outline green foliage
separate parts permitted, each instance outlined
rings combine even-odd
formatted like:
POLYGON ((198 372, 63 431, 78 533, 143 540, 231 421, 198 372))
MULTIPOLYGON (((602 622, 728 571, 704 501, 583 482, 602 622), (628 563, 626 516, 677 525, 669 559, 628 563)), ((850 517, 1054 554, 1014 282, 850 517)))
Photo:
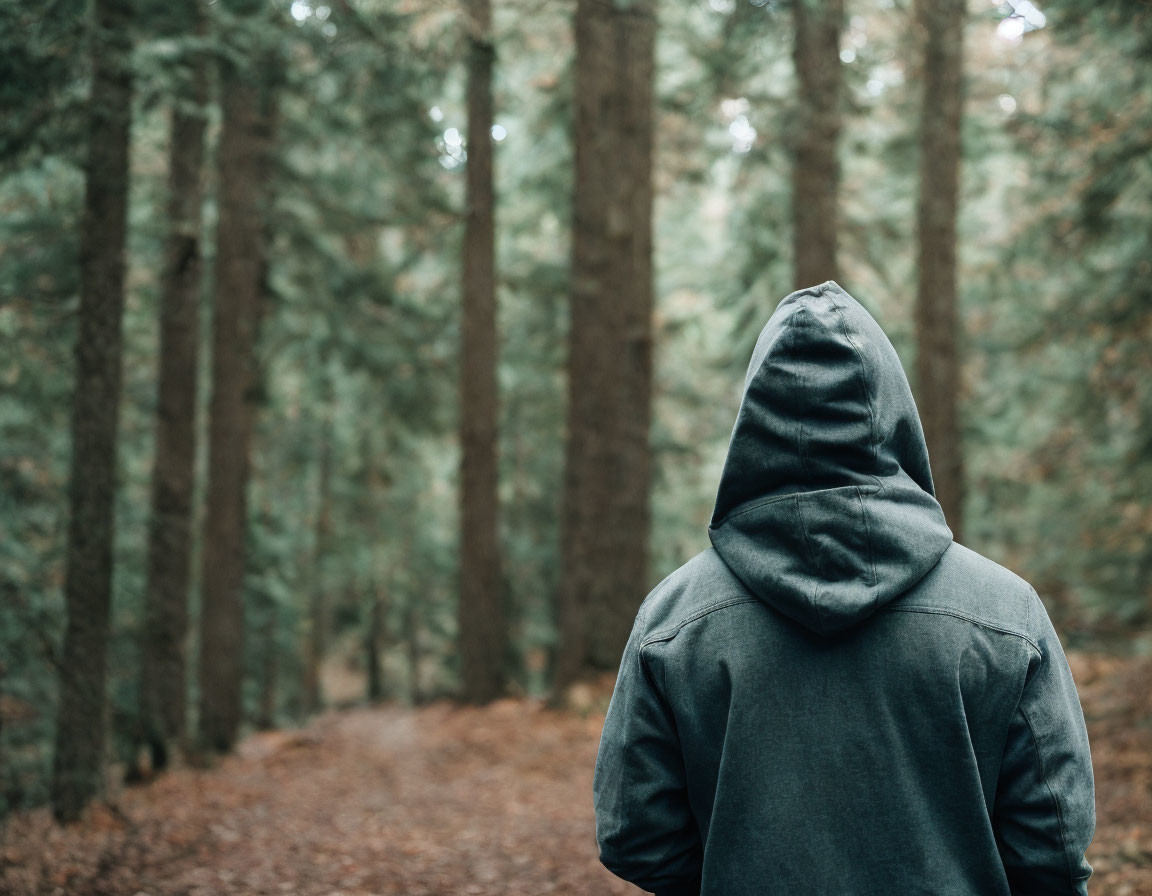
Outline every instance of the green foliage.
POLYGON ((6 808, 44 799, 56 680, 54 661, 57 635, 63 624, 62 582, 70 417, 73 324, 77 285, 77 225, 83 185, 80 173, 62 151, 25 164, 0 166, 0 359, 0 481, 0 714, 19 723, 5 726, 0 744, 0 814, 6 808))
MULTIPOLYGON (((1034 454, 1037 470, 1065 522, 1060 528, 1062 555, 1054 557, 1048 575, 1070 591, 1068 602, 1087 602, 1097 623, 1108 628, 1149 622, 1148 582, 1152 566, 1150 498, 1152 477, 1152 354, 1148 350, 1152 329, 1152 230, 1147 226, 1152 209, 1152 129, 1149 39, 1152 17, 1146 5, 1114 3, 1091 7, 1056 3, 1060 28, 1051 32, 1052 65, 1090 59, 1078 77, 1045 85, 1045 103, 1022 117, 1016 135, 1022 150, 1034 155, 1031 214, 1024 219, 1023 239, 1046 262, 1033 281, 1041 296, 1039 324, 1023 349, 1047 370, 1060 404, 1049 419, 1034 454)), ((1022 250, 1015 259, 1020 268, 1028 265, 1022 250)))
POLYGON ((51 0, 34 4, 4 4, 0 9, 0 163, 24 162, 34 167, 39 159, 63 153, 70 157, 83 148, 84 106, 86 91, 83 54, 77 51, 84 46, 86 0, 51 0))

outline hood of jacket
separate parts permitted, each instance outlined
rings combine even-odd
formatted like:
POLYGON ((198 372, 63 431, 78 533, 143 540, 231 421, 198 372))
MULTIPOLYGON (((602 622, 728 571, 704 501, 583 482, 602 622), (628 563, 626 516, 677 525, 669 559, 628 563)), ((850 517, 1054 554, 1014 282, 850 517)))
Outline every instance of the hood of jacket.
POLYGON ((924 435, 909 384, 893 346, 871 315, 835 282, 793 292, 782 301, 761 332, 752 355, 709 529, 710 540, 723 561, 750 591, 783 614, 824 636, 851 628, 918 582, 937 562, 953 539, 934 492, 924 435))

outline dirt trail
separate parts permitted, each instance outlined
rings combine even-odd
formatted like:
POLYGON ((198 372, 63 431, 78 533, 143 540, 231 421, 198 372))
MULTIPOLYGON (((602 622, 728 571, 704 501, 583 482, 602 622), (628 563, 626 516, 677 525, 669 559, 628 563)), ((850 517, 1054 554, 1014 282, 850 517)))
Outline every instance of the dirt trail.
POLYGON ((637 893, 599 867, 592 833, 591 776, 600 720, 548 712, 529 702, 505 701, 484 709, 450 707, 361 709, 326 715, 302 731, 255 734, 211 771, 178 770, 148 786, 122 792, 114 810, 99 808, 81 826, 61 831, 41 811, 14 820, 7 833, 0 892, 23 894, 194 896, 297 894, 304 896, 365 896, 369 894, 458 894, 637 893))
MULTIPOLYGON (((357 896, 471 894, 478 896, 639 893, 603 870, 597 863, 590 801, 591 775, 602 717, 550 712, 525 701, 504 701, 484 709, 436 705, 416 710, 395 707, 353 710, 322 716, 306 729, 253 735, 211 771, 179 769, 144 787, 124 790, 110 806, 95 807, 81 825, 57 828, 43 810, 10 818, 0 849, 0 894, 88 896, 357 896)), ((1090 859, 1097 869, 1091 892, 1111 896, 1152 896, 1152 666, 1147 663, 1074 655, 1072 664, 1084 698, 1096 762, 1100 823, 1090 859)))

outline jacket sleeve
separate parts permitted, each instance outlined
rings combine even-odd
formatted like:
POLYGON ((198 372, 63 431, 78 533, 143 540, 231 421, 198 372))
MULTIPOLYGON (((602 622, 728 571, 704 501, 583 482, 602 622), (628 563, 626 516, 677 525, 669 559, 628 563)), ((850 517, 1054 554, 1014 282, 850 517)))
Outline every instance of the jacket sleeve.
POLYGON ((595 769, 594 794, 597 839, 602 863, 614 874, 660 896, 695 896, 699 893, 702 851, 698 827, 688 804, 684 764, 672 713, 656 686, 645 659, 646 648, 641 648, 641 627, 638 621, 628 642, 605 721, 595 769))
POLYGON ((1055 896, 1087 893, 1087 880, 1093 870, 1084 857, 1095 828, 1094 784, 1089 744, 1082 710, 1064 652, 1040 601, 1033 591, 1038 634, 1039 657, 1032 662, 1018 707, 1010 722, 995 801, 994 822, 999 849, 1013 896, 1055 896))

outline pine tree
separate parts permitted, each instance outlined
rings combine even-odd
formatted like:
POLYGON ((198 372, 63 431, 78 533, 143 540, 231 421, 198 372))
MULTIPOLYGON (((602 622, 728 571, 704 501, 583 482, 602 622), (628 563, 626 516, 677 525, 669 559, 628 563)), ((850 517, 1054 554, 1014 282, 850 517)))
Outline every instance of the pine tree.
POLYGON ((839 145, 843 114, 843 76, 840 58, 840 37, 844 24, 844 0, 795 0, 793 56, 797 79, 796 117, 793 127, 793 186, 792 197, 794 284, 797 289, 839 277, 837 257, 838 231, 839 145))
MULTIPOLYGON (((140 651, 140 734, 151 751, 153 768, 162 768, 185 733, 186 679, 185 643, 188 629, 188 604, 192 557, 192 522, 196 445, 196 391, 200 334, 202 168, 204 163, 207 91, 207 61, 203 50, 195 46, 189 53, 187 71, 174 98, 170 116, 167 228, 160 300, 160 363, 157 388, 156 443, 152 485, 152 516, 149 534, 147 585, 140 651)), ((190 19, 184 30, 193 38, 204 38, 208 18, 202 0, 196 1, 176 8, 190 19)))
POLYGON ((917 210, 918 266, 916 321, 918 343, 916 395, 930 456, 936 493, 955 538, 962 539, 963 521, 962 449, 958 407, 961 388, 957 335, 956 229, 961 148, 961 125, 963 88, 962 37, 967 8, 963 0, 918 0, 915 7, 916 25, 923 52, 922 100, 919 120, 920 184, 917 210))
POLYGON ((132 20, 131 0, 95 0, 90 43, 93 69, 88 126, 88 155, 80 254, 80 301, 75 353, 76 386, 73 399, 70 504, 65 592, 67 622, 60 663, 60 692, 51 793, 54 815, 59 821, 74 821, 100 788, 104 744, 106 659, 111 601, 117 437, 119 415, 132 88, 129 30, 132 20))
MULTIPOLYGON (((201 573, 199 742, 203 748, 224 752, 232 746, 241 723, 245 633, 245 590, 249 456, 258 385, 257 336, 266 276, 266 216, 270 193, 271 145, 275 100, 266 56, 255 60, 251 54, 245 64, 232 57, 223 57, 220 74, 222 117, 218 151, 219 209, 213 306, 211 394, 209 425, 208 477, 201 573)), ((242 4, 240 22, 255 20, 260 5, 242 4)))
POLYGON ((506 631, 499 523, 497 431, 498 419, 494 193, 491 127, 493 123, 492 74, 494 51, 491 37, 491 0, 468 0, 466 5, 468 41, 466 211, 462 274, 462 299, 460 377, 460 548, 458 624, 462 697, 469 702, 482 703, 498 697, 504 688, 506 631))
POLYGON ((319 434, 318 488, 314 543, 309 584, 310 589, 307 619, 307 638, 304 645, 304 674, 303 699, 306 712, 316 712, 322 709, 325 701, 321 673, 321 667, 327 650, 329 629, 328 579, 324 574, 332 548, 333 477, 332 412, 334 401, 330 381, 330 375, 326 370, 322 393, 322 430, 319 434))
POLYGON ((579 0, 575 18, 574 144, 575 150, 568 373, 568 427, 563 494, 562 575, 556 607, 560 641, 555 658, 555 682, 561 689, 589 669, 615 668, 647 585, 649 528, 652 310, 652 136, 655 17, 651 2, 615 3, 579 0))

